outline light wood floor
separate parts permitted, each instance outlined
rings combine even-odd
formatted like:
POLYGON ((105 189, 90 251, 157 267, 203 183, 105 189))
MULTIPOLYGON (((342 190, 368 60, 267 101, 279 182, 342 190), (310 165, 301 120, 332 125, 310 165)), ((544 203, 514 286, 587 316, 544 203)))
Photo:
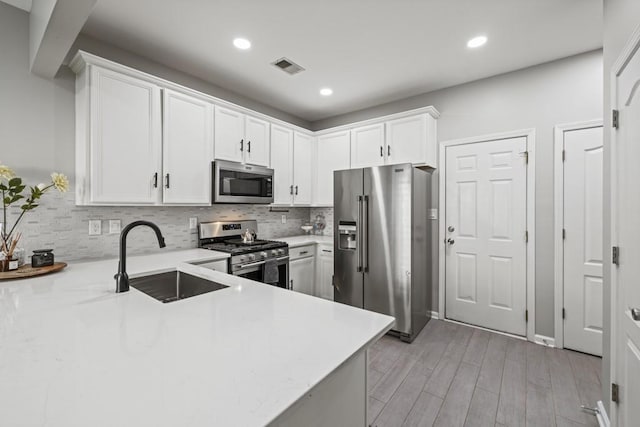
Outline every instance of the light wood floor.
POLYGON ((600 398, 600 381, 601 359, 572 351, 554 349, 469 327, 443 321, 431 320, 412 344, 407 344, 394 337, 385 336, 370 348, 368 378, 369 398, 368 421, 373 426, 518 426, 598 426, 596 418, 580 410, 581 403, 594 407, 600 398))

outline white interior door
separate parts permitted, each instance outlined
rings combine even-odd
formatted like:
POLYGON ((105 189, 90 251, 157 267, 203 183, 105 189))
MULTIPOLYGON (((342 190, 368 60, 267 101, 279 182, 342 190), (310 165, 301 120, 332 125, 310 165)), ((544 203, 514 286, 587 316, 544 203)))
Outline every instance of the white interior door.
POLYGON ((577 129, 564 132, 564 148, 565 152, 564 171, 564 196, 563 229, 565 230, 563 275, 564 279, 564 306, 565 310, 564 329, 564 347, 596 355, 602 355, 603 299, 603 151, 603 141, 602 126, 583 129, 577 129))
POLYGON ((640 156, 640 58, 637 48, 626 52, 634 52, 625 66, 615 79, 616 89, 614 94, 619 112, 619 124, 612 146, 615 165, 612 170, 612 178, 615 191, 613 199, 613 219, 616 228, 612 237, 620 248, 619 263, 618 267, 614 266, 612 289, 616 296, 612 301, 612 318, 615 333, 612 338, 614 360, 615 364, 612 368, 613 381, 619 385, 619 401, 612 425, 623 426, 637 426, 640 421, 640 322, 632 319, 631 308, 640 308, 640 220, 638 216, 640 209, 640 169, 637 164, 640 156))
POLYGON ((446 317, 452 319, 492 329, 524 336, 526 332, 526 220, 526 160, 524 154, 527 148, 526 137, 513 138, 446 147, 446 235, 447 239, 445 260, 446 304, 446 317))

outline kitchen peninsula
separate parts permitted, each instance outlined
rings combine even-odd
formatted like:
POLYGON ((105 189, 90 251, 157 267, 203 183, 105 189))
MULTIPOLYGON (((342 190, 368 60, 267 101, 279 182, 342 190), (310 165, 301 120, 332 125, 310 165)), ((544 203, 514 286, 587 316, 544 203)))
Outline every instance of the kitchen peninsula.
POLYGON ((392 327, 393 318, 266 285, 190 264, 225 259, 227 254, 195 249, 129 258, 128 271, 132 277, 176 269, 229 286, 224 289, 170 303, 164 304, 134 289, 117 295, 113 278, 118 260, 73 263, 62 273, 36 278, 0 283, 0 412, 3 425, 20 426, 235 426, 288 425, 333 425, 365 425, 367 400, 366 379, 366 348, 392 327))

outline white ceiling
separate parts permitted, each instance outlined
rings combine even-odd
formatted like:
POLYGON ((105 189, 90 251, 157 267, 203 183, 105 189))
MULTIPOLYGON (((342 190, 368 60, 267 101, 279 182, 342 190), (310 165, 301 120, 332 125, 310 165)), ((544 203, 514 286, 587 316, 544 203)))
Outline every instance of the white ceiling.
POLYGON ((82 32, 169 66, 186 72, 309 121, 313 121, 426 92, 526 67, 602 47, 602 0, 242 0, 188 0, 174 1, 142 0, 99 0, 82 32), (285 55, 307 70, 292 77, 269 64, 285 55), (489 40, 484 47, 474 50, 466 48, 466 40, 479 34, 485 34, 489 40), (231 43, 238 35, 250 39, 254 45, 247 51, 239 51, 231 43), (321 97, 318 92, 324 85, 334 89, 333 97, 321 97))

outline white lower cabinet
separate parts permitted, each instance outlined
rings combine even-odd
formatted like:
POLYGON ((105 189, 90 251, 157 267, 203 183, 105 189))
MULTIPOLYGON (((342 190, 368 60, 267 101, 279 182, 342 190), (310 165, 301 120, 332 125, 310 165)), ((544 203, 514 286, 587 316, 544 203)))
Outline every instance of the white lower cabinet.
POLYGON ((333 283, 334 265, 333 245, 318 245, 317 263, 316 272, 316 282, 315 295, 322 298, 333 301, 334 297, 333 283))
POLYGON ((289 275, 290 285, 292 290, 310 295, 314 295, 315 262, 313 247, 309 246, 309 255, 305 255, 302 257, 290 260, 289 271, 289 275))

